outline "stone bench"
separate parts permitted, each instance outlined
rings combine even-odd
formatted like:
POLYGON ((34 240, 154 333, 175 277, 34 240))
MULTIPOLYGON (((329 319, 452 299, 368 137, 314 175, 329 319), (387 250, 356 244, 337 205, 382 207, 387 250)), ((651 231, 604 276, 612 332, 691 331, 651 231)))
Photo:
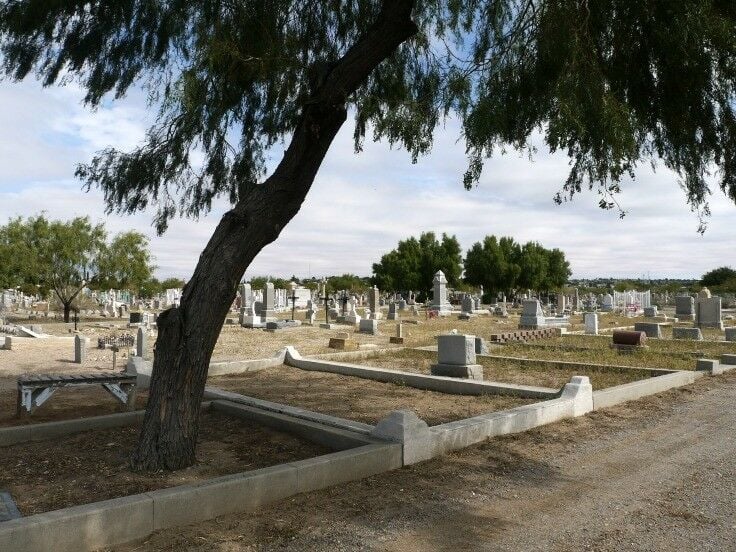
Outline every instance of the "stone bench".
POLYGON ((61 387, 100 385, 130 410, 134 409, 136 390, 136 376, 125 373, 106 372, 97 374, 83 375, 57 374, 44 374, 23 376, 17 380, 17 416, 21 417, 25 413, 30 414, 50 398, 61 387))

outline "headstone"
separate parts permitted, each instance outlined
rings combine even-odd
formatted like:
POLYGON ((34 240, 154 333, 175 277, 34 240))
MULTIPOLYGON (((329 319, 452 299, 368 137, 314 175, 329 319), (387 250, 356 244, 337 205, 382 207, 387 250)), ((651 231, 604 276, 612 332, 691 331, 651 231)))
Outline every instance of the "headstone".
POLYGON ((706 287, 705 287, 701 289, 701 290, 698 294, 698 299, 708 299, 712 297, 710 290, 706 287))
POLYGON ((475 336, 475 351, 476 355, 480 354, 481 355, 487 355, 489 352, 487 344, 485 340, 481 337, 475 336))
POLYGON ((646 345, 647 334, 642 331, 618 330, 614 330, 612 334, 612 343, 614 346, 633 347, 642 347, 646 345))
POLYGON ((474 308, 474 301, 470 295, 466 295, 462 301, 462 308, 461 306, 462 313, 469 314, 473 314, 474 308))
POLYGON ((138 324, 142 323, 142 312, 130 312, 129 315, 129 323, 132 324, 138 324))
POLYGON ((372 319, 360 319, 359 324, 359 332, 368 334, 373 335, 378 335, 378 320, 372 319))
POLYGON ((736 327, 727 327, 729 328, 725 328, 725 340, 728 341, 736 341, 736 327))
POLYGON ((688 295, 683 296, 675 296, 675 317, 681 320, 695 320, 695 302, 694 298, 688 295))
POLYGON ((431 366, 432 375, 466 378, 478 380, 483 380, 483 371, 482 366, 476 363, 476 351, 475 336, 471 335, 452 334, 438 336, 438 363, 431 366))
POLYGON ((400 321, 396 326, 396 335, 390 337, 389 341, 393 344, 404 344, 403 327, 400 321))
POLYGON ((673 331, 672 335, 673 339, 698 340, 698 341, 703 340, 703 336, 700 328, 696 327, 673 327, 673 331))
POLYGON ((403 311, 406 309, 407 305, 407 301, 402 298, 398 300, 398 309, 399 311, 403 311))
POLYGON ((722 309, 721 297, 700 297, 703 291, 708 291, 707 288, 703 288, 700 293, 695 305, 696 308, 695 325, 700 328, 715 328, 723 330, 722 309))
POLYGON ((275 317, 275 297, 274 284, 271 282, 267 282, 263 294, 263 302, 261 315, 263 323, 273 320, 275 317))
POLYGON ((393 302, 389 302, 389 309, 387 319, 390 320, 398 320, 399 316, 397 308, 397 303, 393 302))
POLYGON ((374 320, 378 320, 381 318, 380 305, 380 294, 377 286, 373 286, 368 293, 368 298, 369 308, 371 312, 370 318, 374 320))
POLYGON ((520 320, 519 327, 523 329, 535 329, 546 326, 546 321, 540 304, 537 298, 523 301, 523 311, 520 320))
POLYGON ((74 362, 78 364, 83 364, 86 357, 87 339, 80 336, 76 335, 74 339, 75 357, 74 362))
POLYGON ((433 281, 433 298, 431 308, 436 311, 441 315, 445 315, 451 313, 451 306, 447 298, 447 281, 443 272, 440 269, 435 275, 433 281))
POLYGON ((613 303, 613 296, 610 294, 605 294, 602 299, 602 306, 601 310, 604 312, 609 312, 613 311, 614 306, 613 303))
POLYGON ((136 340, 136 356, 141 358, 145 358, 146 348, 146 334, 143 328, 138 328, 136 340))
POLYGON ((560 293, 558 294, 557 295, 557 312, 559 313, 563 313, 566 309, 566 298, 564 294, 560 293))
POLYGON ((662 338, 662 334, 661 325, 658 323, 645 323, 635 323, 634 328, 634 332, 643 332, 649 338, 662 338))
POLYGON ((658 310, 656 306, 651 306, 647 307, 644 307, 643 312, 644 310, 644 316, 646 317, 653 318, 658 316, 658 310))
POLYGON ((356 310, 356 306, 354 301, 350 300, 348 303, 348 311, 345 317, 345 323, 355 325, 360 325, 361 318, 358 314, 356 310))
POLYGON ((252 301, 253 301, 251 283, 244 283, 240 285, 241 305, 241 310, 250 308, 252 301))
POLYGON ((599 328, 598 327, 598 313, 585 313, 584 317, 585 331, 586 335, 598 335, 599 328))

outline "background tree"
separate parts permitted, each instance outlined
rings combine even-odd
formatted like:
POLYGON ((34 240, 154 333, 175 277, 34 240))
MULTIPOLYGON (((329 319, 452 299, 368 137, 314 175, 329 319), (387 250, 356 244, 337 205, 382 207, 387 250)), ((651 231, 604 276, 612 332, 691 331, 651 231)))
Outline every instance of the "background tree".
POLYGON ((148 241, 142 235, 132 232, 120 234, 108 245, 106 241, 107 234, 102 223, 93 225, 87 217, 78 217, 69 221, 50 221, 43 214, 26 219, 17 218, 0 227, 0 259, 8 259, 11 276, 3 276, 9 287, 29 286, 43 295, 52 292, 64 312, 64 320, 68 323, 73 305, 84 287, 99 288, 113 285, 117 287, 137 286, 150 279, 153 268, 150 264, 151 255, 148 249, 148 241))
POLYGON ((518 263, 521 251, 520 247, 511 237, 503 237, 499 240, 494 236, 486 236, 482 242, 477 242, 468 250, 464 262, 464 279, 470 284, 476 286, 484 286, 484 301, 491 302, 499 292, 504 292, 511 297, 516 287, 521 268, 518 263))
POLYGON ((563 202, 587 186, 598 191, 602 208, 613 208, 621 177, 632 174, 641 161, 661 162, 680 174, 689 205, 707 215, 707 176, 715 165, 722 190, 736 201, 736 63, 736 4, 722 0, 596 0, 492 0, 465 2, 445 0, 265 1, 243 2, 201 1, 97 0, 54 2, 15 0, 0 4, 0 46, 4 73, 19 81, 34 71, 45 85, 78 79, 89 105, 98 106, 108 93, 120 98, 132 85, 146 85, 160 112, 144 143, 129 153, 107 149, 77 171, 87 185, 101 188, 109 210, 130 213, 153 206, 160 231, 177 212, 192 217, 208 212, 215 197, 225 196, 233 205, 219 223, 184 290, 180 306, 166 311, 158 320, 159 331, 147 412, 132 464, 139 469, 177 468, 193 464, 199 412, 209 360, 241 277, 256 255, 276 238, 301 207, 322 161, 351 109, 355 116, 356 150, 370 129, 373 138, 404 146, 413 159, 431 150, 433 130, 449 116, 459 119, 470 161, 463 183, 470 188, 481 175, 484 159, 506 145, 525 151, 540 130, 549 150, 568 153, 572 170, 556 197, 563 202), (289 140, 281 161, 266 179, 267 153, 282 140, 289 140), (205 157, 202 165, 192 165, 195 149, 205 157))
POLYGON ((109 288, 130 290, 137 293, 145 283, 151 279, 152 273, 155 268, 151 263, 151 257, 148 238, 139 232, 131 231, 117 234, 106 249, 104 254, 100 259, 101 284, 109 288))
POLYGON ((736 280, 736 271, 730 267, 724 266, 712 270, 703 275, 700 282, 702 286, 709 287, 714 287, 722 285, 730 280, 736 280))
POLYGON ((344 274, 340 276, 332 276, 327 279, 327 286, 328 292, 336 292, 340 290, 347 290, 356 293, 364 293, 370 286, 370 279, 361 277, 351 274, 344 274))
POLYGON ((455 236, 449 236, 443 233, 440 241, 433 232, 424 232, 417 238, 411 237, 406 240, 399 241, 397 248, 382 256, 381 260, 373 265, 373 276, 372 280, 381 290, 392 291, 407 291, 411 290, 425 292, 431 290, 434 274, 439 270, 443 270, 450 286, 455 286, 459 283, 462 272, 461 255, 461 247, 455 236))

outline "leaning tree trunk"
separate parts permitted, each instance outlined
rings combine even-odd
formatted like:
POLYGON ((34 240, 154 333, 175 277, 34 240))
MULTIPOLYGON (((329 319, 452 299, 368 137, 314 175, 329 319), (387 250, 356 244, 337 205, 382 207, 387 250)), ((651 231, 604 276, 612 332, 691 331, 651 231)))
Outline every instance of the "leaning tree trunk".
POLYGON ((246 269, 261 249, 276 239, 284 227, 297 213, 331 144, 346 118, 346 100, 379 64, 394 52, 399 45, 418 31, 411 18, 414 0, 385 0, 377 20, 359 40, 334 64, 314 83, 310 99, 306 104, 284 157, 272 175, 261 185, 253 186, 243 194, 233 209, 224 215, 202 254, 192 277, 184 289, 179 307, 167 310, 158 317, 158 334, 148 403, 139 441, 131 459, 132 468, 139 470, 179 469, 194 464, 199 415, 211 355, 228 311, 235 297, 237 286, 246 269))

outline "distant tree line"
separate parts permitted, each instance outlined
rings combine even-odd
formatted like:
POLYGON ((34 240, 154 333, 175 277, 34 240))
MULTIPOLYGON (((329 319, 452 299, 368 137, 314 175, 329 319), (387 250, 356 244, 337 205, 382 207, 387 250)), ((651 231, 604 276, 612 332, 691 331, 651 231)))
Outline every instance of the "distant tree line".
POLYGON ((381 289, 393 291, 415 290, 423 294, 431 289, 434 275, 439 269, 444 272, 450 286, 461 289, 471 286, 482 286, 487 297, 503 292, 512 296, 517 290, 528 289, 546 292, 563 288, 571 274, 569 263, 560 249, 547 249, 535 242, 520 244, 510 237, 486 236, 482 242, 475 243, 467 252, 463 261, 461 247, 456 237, 443 234, 440 240, 431 232, 425 232, 418 237, 400 241, 397 248, 382 256, 381 260, 373 265, 373 280, 381 289))

